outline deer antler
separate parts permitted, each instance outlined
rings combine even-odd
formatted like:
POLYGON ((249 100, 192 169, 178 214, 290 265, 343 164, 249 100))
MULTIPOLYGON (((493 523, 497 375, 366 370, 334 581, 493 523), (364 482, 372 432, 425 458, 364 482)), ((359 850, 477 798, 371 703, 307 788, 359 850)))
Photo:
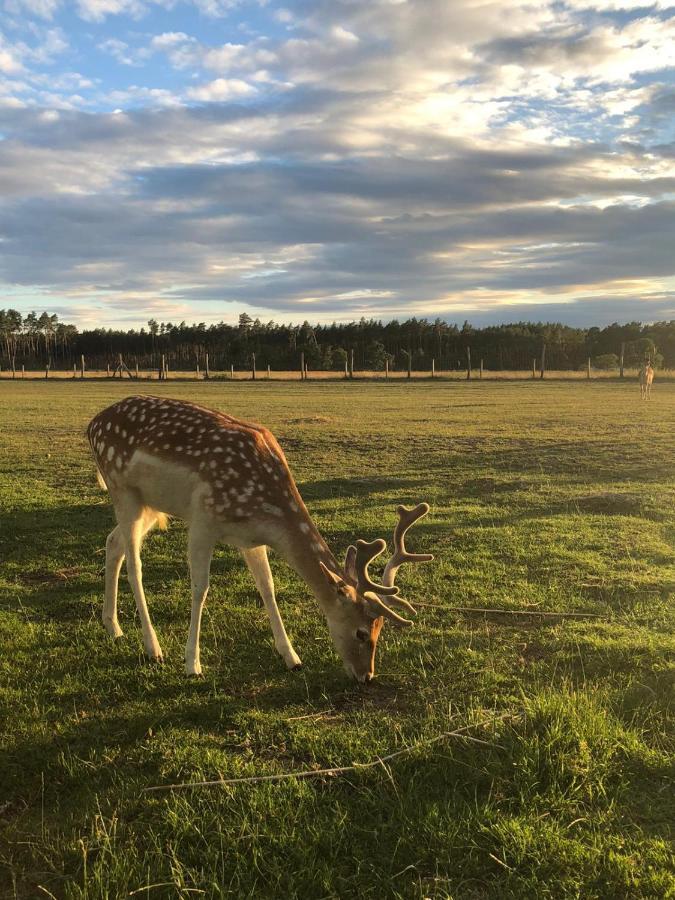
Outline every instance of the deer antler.
POLYGON ((383 584, 387 587, 393 587, 398 569, 404 562, 421 562, 430 561, 434 558, 432 554, 419 554, 409 553, 406 549, 404 540, 406 532, 417 521, 428 514, 430 508, 428 503, 421 503, 411 510, 401 505, 397 507, 399 519, 394 531, 394 539, 395 551, 385 567, 383 578, 383 584))
POLYGON ((399 589, 392 584, 387 586, 377 584, 370 579, 368 572, 368 567, 371 561, 381 554, 386 548, 386 542, 382 539, 378 539, 370 543, 362 540, 357 541, 353 559, 358 591, 363 594, 368 591, 385 596, 392 596, 398 593, 399 589))
POLYGON ((367 568, 371 561, 381 554, 387 545, 381 539, 368 543, 359 539, 356 545, 348 547, 345 562, 345 572, 356 580, 359 591, 364 594, 376 614, 384 616, 396 624, 405 626, 413 624, 410 620, 404 618, 385 604, 383 597, 392 605, 405 610, 414 615, 416 610, 409 602, 398 596, 398 588, 393 585, 399 567, 405 562, 420 562, 429 561, 434 558, 432 554, 412 554, 406 550, 404 540, 405 534, 414 523, 428 513, 430 508, 427 503, 422 503, 412 509, 401 506, 397 507, 399 521, 394 532, 395 551, 385 568, 381 585, 374 584, 368 575, 367 568))

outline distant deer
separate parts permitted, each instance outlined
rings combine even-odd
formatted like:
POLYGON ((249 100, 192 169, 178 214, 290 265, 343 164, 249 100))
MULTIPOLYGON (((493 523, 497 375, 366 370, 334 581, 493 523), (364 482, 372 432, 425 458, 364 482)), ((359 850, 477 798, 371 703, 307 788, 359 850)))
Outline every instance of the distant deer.
POLYGON ((651 398, 651 388, 654 377, 654 370, 651 364, 651 361, 647 360, 639 372, 639 379, 641 394, 641 399, 647 400, 651 398))
POLYGON ((239 548, 250 570, 269 616, 276 648, 291 670, 302 665, 287 635, 277 605, 266 548, 274 548, 307 583, 327 621, 331 637, 348 673, 362 683, 373 679, 376 644, 384 619, 403 627, 413 624, 390 607, 414 614, 414 608, 399 596, 394 581, 400 564, 434 559, 430 554, 408 554, 403 539, 408 528, 430 510, 425 502, 412 509, 398 507, 399 521, 395 531, 395 553, 386 566, 381 585, 370 580, 368 564, 385 550, 385 540, 361 541, 348 549, 344 567, 339 566, 306 509, 279 444, 268 429, 186 402, 149 396, 133 396, 102 410, 89 424, 87 432, 103 487, 110 493, 118 523, 106 540, 105 597, 101 618, 111 637, 122 636, 117 614, 118 578, 125 555, 129 580, 135 597, 147 656, 161 662, 162 651, 150 619, 143 588, 140 551, 143 538, 155 525, 165 525, 167 515, 183 518, 188 523, 188 549, 192 596, 191 622, 185 653, 185 669, 189 675, 201 675, 199 640, 201 617, 209 586, 210 563, 216 542, 221 541, 239 548))

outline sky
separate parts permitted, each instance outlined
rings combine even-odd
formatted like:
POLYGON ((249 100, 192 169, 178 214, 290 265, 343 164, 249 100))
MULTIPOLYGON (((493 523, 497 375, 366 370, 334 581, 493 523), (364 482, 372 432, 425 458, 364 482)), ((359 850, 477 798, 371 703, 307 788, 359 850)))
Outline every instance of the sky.
POLYGON ((0 0, 0 307, 53 312, 80 327, 139 327, 149 320, 234 323, 242 311, 265 320, 303 322, 420 316, 481 325, 520 320, 558 321, 577 326, 675 318, 675 8, 666 0, 643 6, 638 0, 294 0, 284 3, 243 0, 0 0))

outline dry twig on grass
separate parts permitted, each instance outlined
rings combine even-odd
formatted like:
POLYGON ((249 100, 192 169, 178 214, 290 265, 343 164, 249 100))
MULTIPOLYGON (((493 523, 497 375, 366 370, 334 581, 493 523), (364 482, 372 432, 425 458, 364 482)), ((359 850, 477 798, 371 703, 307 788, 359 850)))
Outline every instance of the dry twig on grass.
POLYGON ((289 717, 284 720, 288 722, 304 720, 322 718, 330 716, 335 714, 336 710, 332 709, 319 711, 302 715, 289 717))
POLYGON ((558 618, 574 618, 607 619, 607 617, 600 614, 585 612, 564 612, 531 610, 527 609, 523 610, 518 610, 499 608, 486 608, 451 606, 447 606, 443 604, 438 604, 416 601, 414 605, 424 608, 428 608, 468 614, 484 614, 523 616, 532 616, 558 618))
POLYGON ((144 788, 143 793, 206 787, 228 786, 248 783, 273 782, 290 779, 298 779, 322 776, 336 776, 351 772, 375 767, 420 748, 434 744, 448 738, 455 737, 489 747, 503 750, 507 749, 501 745, 471 736, 465 733, 469 729, 485 726, 505 718, 510 714, 506 713, 500 716, 462 727, 454 731, 444 732, 432 738, 424 739, 385 756, 365 763, 356 763, 345 766, 257 776, 248 776, 237 778, 160 785, 144 788))

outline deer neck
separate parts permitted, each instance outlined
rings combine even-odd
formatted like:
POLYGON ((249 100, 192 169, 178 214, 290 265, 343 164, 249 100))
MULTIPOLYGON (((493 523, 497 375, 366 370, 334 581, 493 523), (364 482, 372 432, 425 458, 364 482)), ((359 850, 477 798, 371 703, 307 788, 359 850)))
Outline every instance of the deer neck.
POLYGON ((330 570, 342 576, 341 568, 306 509, 301 509, 299 515, 295 515, 288 525, 282 543, 276 548, 288 563, 307 584, 324 612, 327 613, 334 602, 334 590, 328 583, 320 564, 322 563, 330 570))

